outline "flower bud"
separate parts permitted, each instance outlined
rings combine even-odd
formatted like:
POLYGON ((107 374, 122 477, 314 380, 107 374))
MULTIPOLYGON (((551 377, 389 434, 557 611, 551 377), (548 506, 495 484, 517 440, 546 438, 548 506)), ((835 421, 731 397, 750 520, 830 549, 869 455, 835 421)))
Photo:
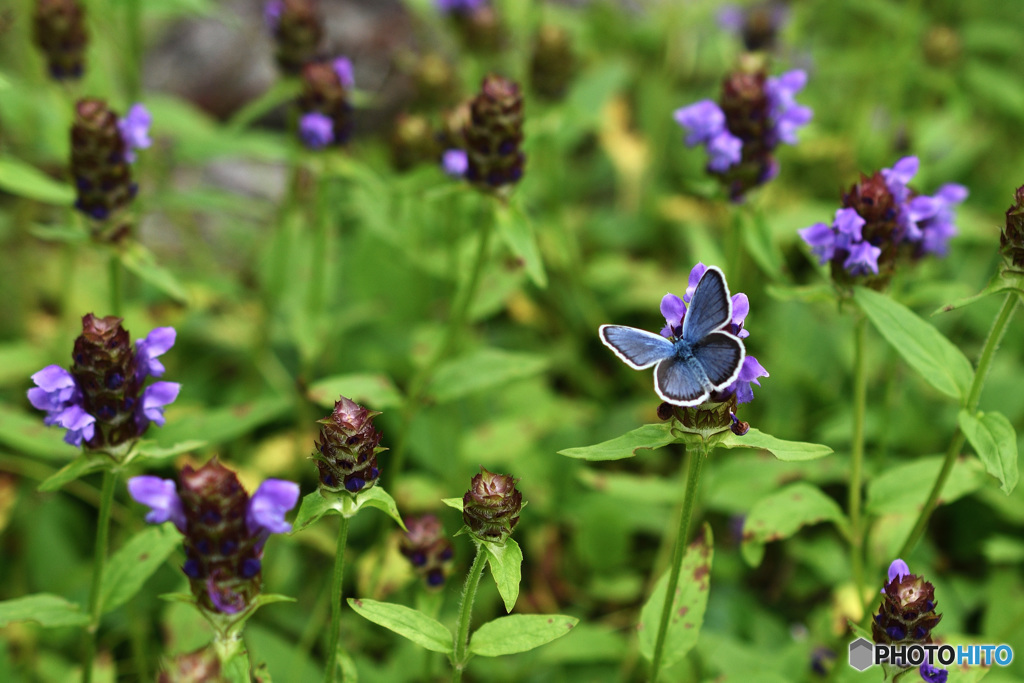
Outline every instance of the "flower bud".
POLYGON ((481 467, 481 473, 473 477, 470 488, 463 497, 463 519, 473 536, 482 541, 503 544, 511 534, 518 521, 523 502, 521 493, 514 487, 517 482, 511 475, 494 474, 481 467))
POLYGON ((500 47, 502 40, 502 26, 496 11, 487 0, 436 0, 437 9, 449 16, 460 35, 464 44, 471 49, 480 52, 494 52, 500 47))
POLYGON ((935 612, 934 586, 917 575, 910 574, 906 564, 901 560, 895 560, 889 568, 889 581, 883 589, 883 601, 872 622, 872 636, 875 643, 891 645, 928 644, 932 642, 931 631, 940 622, 942 615, 935 612))
POLYGON ((37 0, 33 21, 33 40, 44 54, 51 77, 57 80, 78 79, 84 74, 85 53, 88 42, 88 34, 85 24, 85 9, 79 0, 37 0))
POLYGON ((1007 209, 1005 227, 1000 237, 1000 250, 1004 257, 1014 269, 1024 269, 1024 186, 1020 186, 1015 193, 1015 203, 1007 209))
POLYGON ((138 188, 132 179, 130 163, 133 159, 132 148, 144 145, 138 144, 139 125, 136 120, 127 120, 127 128, 103 100, 88 98, 77 101, 75 108, 75 118, 71 128, 71 171, 77 191, 76 208, 93 220, 93 234, 99 239, 117 241, 131 229, 131 220, 121 220, 117 213, 128 206, 135 196, 138 188), (126 140, 125 131, 132 136, 126 140))
POLYGON ((191 590, 200 608, 213 614, 235 614, 248 608, 261 589, 262 556, 265 543, 270 534, 290 532, 291 526, 283 517, 298 502, 299 486, 291 482, 275 479, 265 480, 251 498, 239 482, 234 472, 221 465, 215 458, 198 469, 186 465, 181 472, 177 488, 173 481, 147 475, 131 478, 128 483, 129 492, 133 499, 152 508, 145 518, 150 523, 172 522, 184 535, 185 562, 182 569, 190 581, 191 590))
POLYGON ((471 102, 469 120, 463 129, 468 159, 467 179, 482 189, 503 193, 508 191, 522 178, 526 155, 520 150, 523 139, 523 98, 517 83, 491 73, 483 79, 480 92, 471 102))
POLYGON ((531 84, 534 91, 541 96, 550 100, 560 99, 564 96, 575 70, 575 62, 569 33, 564 29, 551 25, 545 25, 540 28, 535 38, 530 66, 531 84))
POLYGON ((439 519, 433 515, 424 515, 419 517, 406 518, 404 521, 408 532, 401 536, 399 550, 409 561, 418 575, 424 580, 428 587, 435 589, 443 585, 451 566, 454 555, 453 543, 445 536, 443 527, 439 519))
POLYGON ((394 167, 400 171, 406 171, 422 163, 435 162, 441 156, 441 149, 438 139, 427 118, 417 115, 401 114, 396 120, 391 139, 391 156, 394 167))
POLYGON ((377 453, 387 449, 378 447, 382 435, 373 426, 372 419, 381 413, 366 408, 343 396, 336 402, 333 412, 327 417, 319 421, 322 426, 313 456, 317 464, 321 489, 333 492, 347 491, 355 494, 376 484, 380 473, 377 464, 377 453))
POLYGON ((297 101, 301 114, 298 134, 309 149, 320 149, 329 145, 343 145, 349 140, 352 130, 352 107, 349 101, 349 91, 354 85, 351 62, 344 57, 329 61, 307 63, 302 70, 302 93, 297 101))
POLYGON ((287 74, 297 74, 309 62, 314 58, 324 33, 324 24, 315 0, 270 0, 265 7, 265 21, 276 42, 275 58, 281 70, 287 74))

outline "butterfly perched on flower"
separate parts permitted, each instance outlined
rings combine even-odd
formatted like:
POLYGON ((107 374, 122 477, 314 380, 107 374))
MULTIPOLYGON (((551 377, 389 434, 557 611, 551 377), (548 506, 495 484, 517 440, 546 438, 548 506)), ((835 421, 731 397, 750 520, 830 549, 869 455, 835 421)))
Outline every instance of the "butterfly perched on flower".
POLYGON ((680 406, 695 406, 707 400, 712 392, 724 390, 739 378, 747 353, 740 337, 732 333, 733 304, 724 275, 719 268, 710 265, 703 273, 694 290, 680 327, 671 328, 669 337, 627 326, 603 325, 598 329, 602 342, 630 367, 637 370, 654 367, 654 388, 659 397, 668 403, 680 406))

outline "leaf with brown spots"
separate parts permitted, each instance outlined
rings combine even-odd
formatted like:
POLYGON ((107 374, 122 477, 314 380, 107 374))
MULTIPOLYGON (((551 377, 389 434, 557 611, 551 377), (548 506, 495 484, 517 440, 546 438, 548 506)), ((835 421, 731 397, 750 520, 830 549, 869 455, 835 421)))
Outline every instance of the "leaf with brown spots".
POLYGON ((745 561, 752 566, 759 565, 763 557, 765 543, 792 537, 801 527, 825 521, 833 521, 845 535, 849 524, 839 505, 815 486, 803 481, 785 487, 763 498, 754 504, 745 520, 741 553, 745 561))
MULTIPOLYGON (((702 626, 709 593, 709 580, 713 557, 713 539, 710 526, 705 523, 701 533, 689 546, 682 561, 679 582, 672 605, 672 610, 666 635, 662 666, 667 669, 687 655, 696 643, 702 626)), ((652 657, 660 621, 669 575, 668 569, 659 579, 653 592, 643 608, 637 629, 641 653, 649 662, 652 657)))

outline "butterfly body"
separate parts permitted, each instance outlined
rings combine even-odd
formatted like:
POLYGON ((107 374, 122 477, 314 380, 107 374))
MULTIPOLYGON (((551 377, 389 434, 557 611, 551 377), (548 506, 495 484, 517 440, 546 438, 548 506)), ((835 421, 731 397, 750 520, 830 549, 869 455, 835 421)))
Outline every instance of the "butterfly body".
POLYGON ((637 328, 615 325, 602 325, 599 331, 603 343, 631 368, 639 370, 654 367, 654 389, 665 402, 681 406, 692 406, 705 402, 712 392, 723 390, 738 378, 745 356, 745 348, 741 339, 727 330, 732 318, 732 304, 725 278, 720 269, 712 266, 707 269, 695 289, 682 323, 680 336, 669 338, 637 328))

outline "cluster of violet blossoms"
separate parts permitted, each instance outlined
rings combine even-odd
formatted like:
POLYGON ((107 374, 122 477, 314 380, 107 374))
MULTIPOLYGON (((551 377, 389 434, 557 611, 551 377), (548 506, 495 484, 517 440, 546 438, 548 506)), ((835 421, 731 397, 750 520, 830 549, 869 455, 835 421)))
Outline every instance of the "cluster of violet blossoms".
MULTIPOLYGON (((872 636, 875 643, 891 645, 932 644, 931 632, 943 617, 935 611, 937 603, 934 594, 934 586, 922 577, 912 574, 905 560, 897 559, 890 564, 887 574, 887 582, 880 592, 883 596, 882 602, 872 621, 872 636)), ((921 678, 928 683, 946 683, 949 671, 935 666, 926 659, 918 668, 921 678)))
MULTIPOLYGON (((660 310, 666 321, 666 325, 659 334, 670 339, 681 337, 683 320, 696 287, 707 269, 706 264, 698 263, 692 269, 689 275, 687 288, 682 298, 670 293, 666 294, 661 301, 660 310)), ((754 397, 752 385, 760 385, 758 378, 770 376, 756 358, 748 353, 745 357, 738 378, 724 390, 712 394, 709 400, 713 402, 723 402, 734 394, 738 404, 751 402, 754 397)), ((727 330, 743 340, 749 336, 749 331, 743 328, 744 321, 749 312, 749 300, 746 294, 738 293, 732 296, 733 318, 727 330)))
POLYGON ((891 274, 897 261, 902 258, 917 259, 929 254, 944 256, 948 253, 950 239, 957 233, 954 223, 954 207, 967 197, 968 190, 961 185, 951 183, 941 186, 933 197, 918 193, 908 186, 920 166, 917 157, 909 156, 901 159, 891 168, 882 169, 870 176, 863 175, 842 197, 843 208, 838 209, 832 224, 818 223, 799 231, 799 235, 809 246, 822 265, 831 262, 833 277, 839 279, 861 276, 881 276, 886 280, 891 274))
POLYGON ((158 358, 174 345, 176 333, 172 327, 155 328, 131 349, 129 336, 117 317, 98 318, 89 314, 83 317, 83 333, 75 341, 71 371, 57 365, 50 365, 31 376, 36 387, 28 391, 28 399, 35 408, 46 412, 45 424, 60 426, 68 430, 63 440, 76 447, 84 444, 87 449, 118 453, 144 434, 151 422, 161 426, 165 423, 163 409, 175 400, 181 384, 161 381, 142 388, 147 377, 161 377, 166 370, 158 358))
POLYGON ((308 149, 319 150, 333 144, 344 144, 351 134, 352 121, 349 94, 354 85, 354 73, 351 61, 346 57, 340 57, 324 63, 310 62, 302 70, 303 92, 299 99, 299 106, 303 112, 299 120, 298 129, 299 137, 308 149))
POLYGON ((761 70, 741 69, 725 78, 720 102, 704 100, 674 111, 674 120, 689 132, 686 141, 687 146, 704 145, 710 157, 706 169, 726 186, 733 201, 741 201, 747 191, 774 178, 778 172, 778 163, 771 152, 780 144, 795 144, 797 131, 812 119, 811 109, 796 103, 795 96, 805 86, 807 78, 804 70, 794 70, 777 77, 769 77, 761 70))
POLYGON ((250 607, 261 589, 262 558, 264 546, 270 535, 290 532, 292 527, 283 516, 297 504, 300 491, 296 483, 277 479, 266 479, 251 497, 243 488, 234 473, 214 459, 198 469, 187 466, 180 473, 179 482, 148 475, 133 477, 128 482, 128 490, 133 500, 151 508, 145 518, 148 523, 161 524, 170 520, 183 535, 186 559, 181 569, 189 579, 193 594, 201 608, 211 613, 236 614, 250 607))

